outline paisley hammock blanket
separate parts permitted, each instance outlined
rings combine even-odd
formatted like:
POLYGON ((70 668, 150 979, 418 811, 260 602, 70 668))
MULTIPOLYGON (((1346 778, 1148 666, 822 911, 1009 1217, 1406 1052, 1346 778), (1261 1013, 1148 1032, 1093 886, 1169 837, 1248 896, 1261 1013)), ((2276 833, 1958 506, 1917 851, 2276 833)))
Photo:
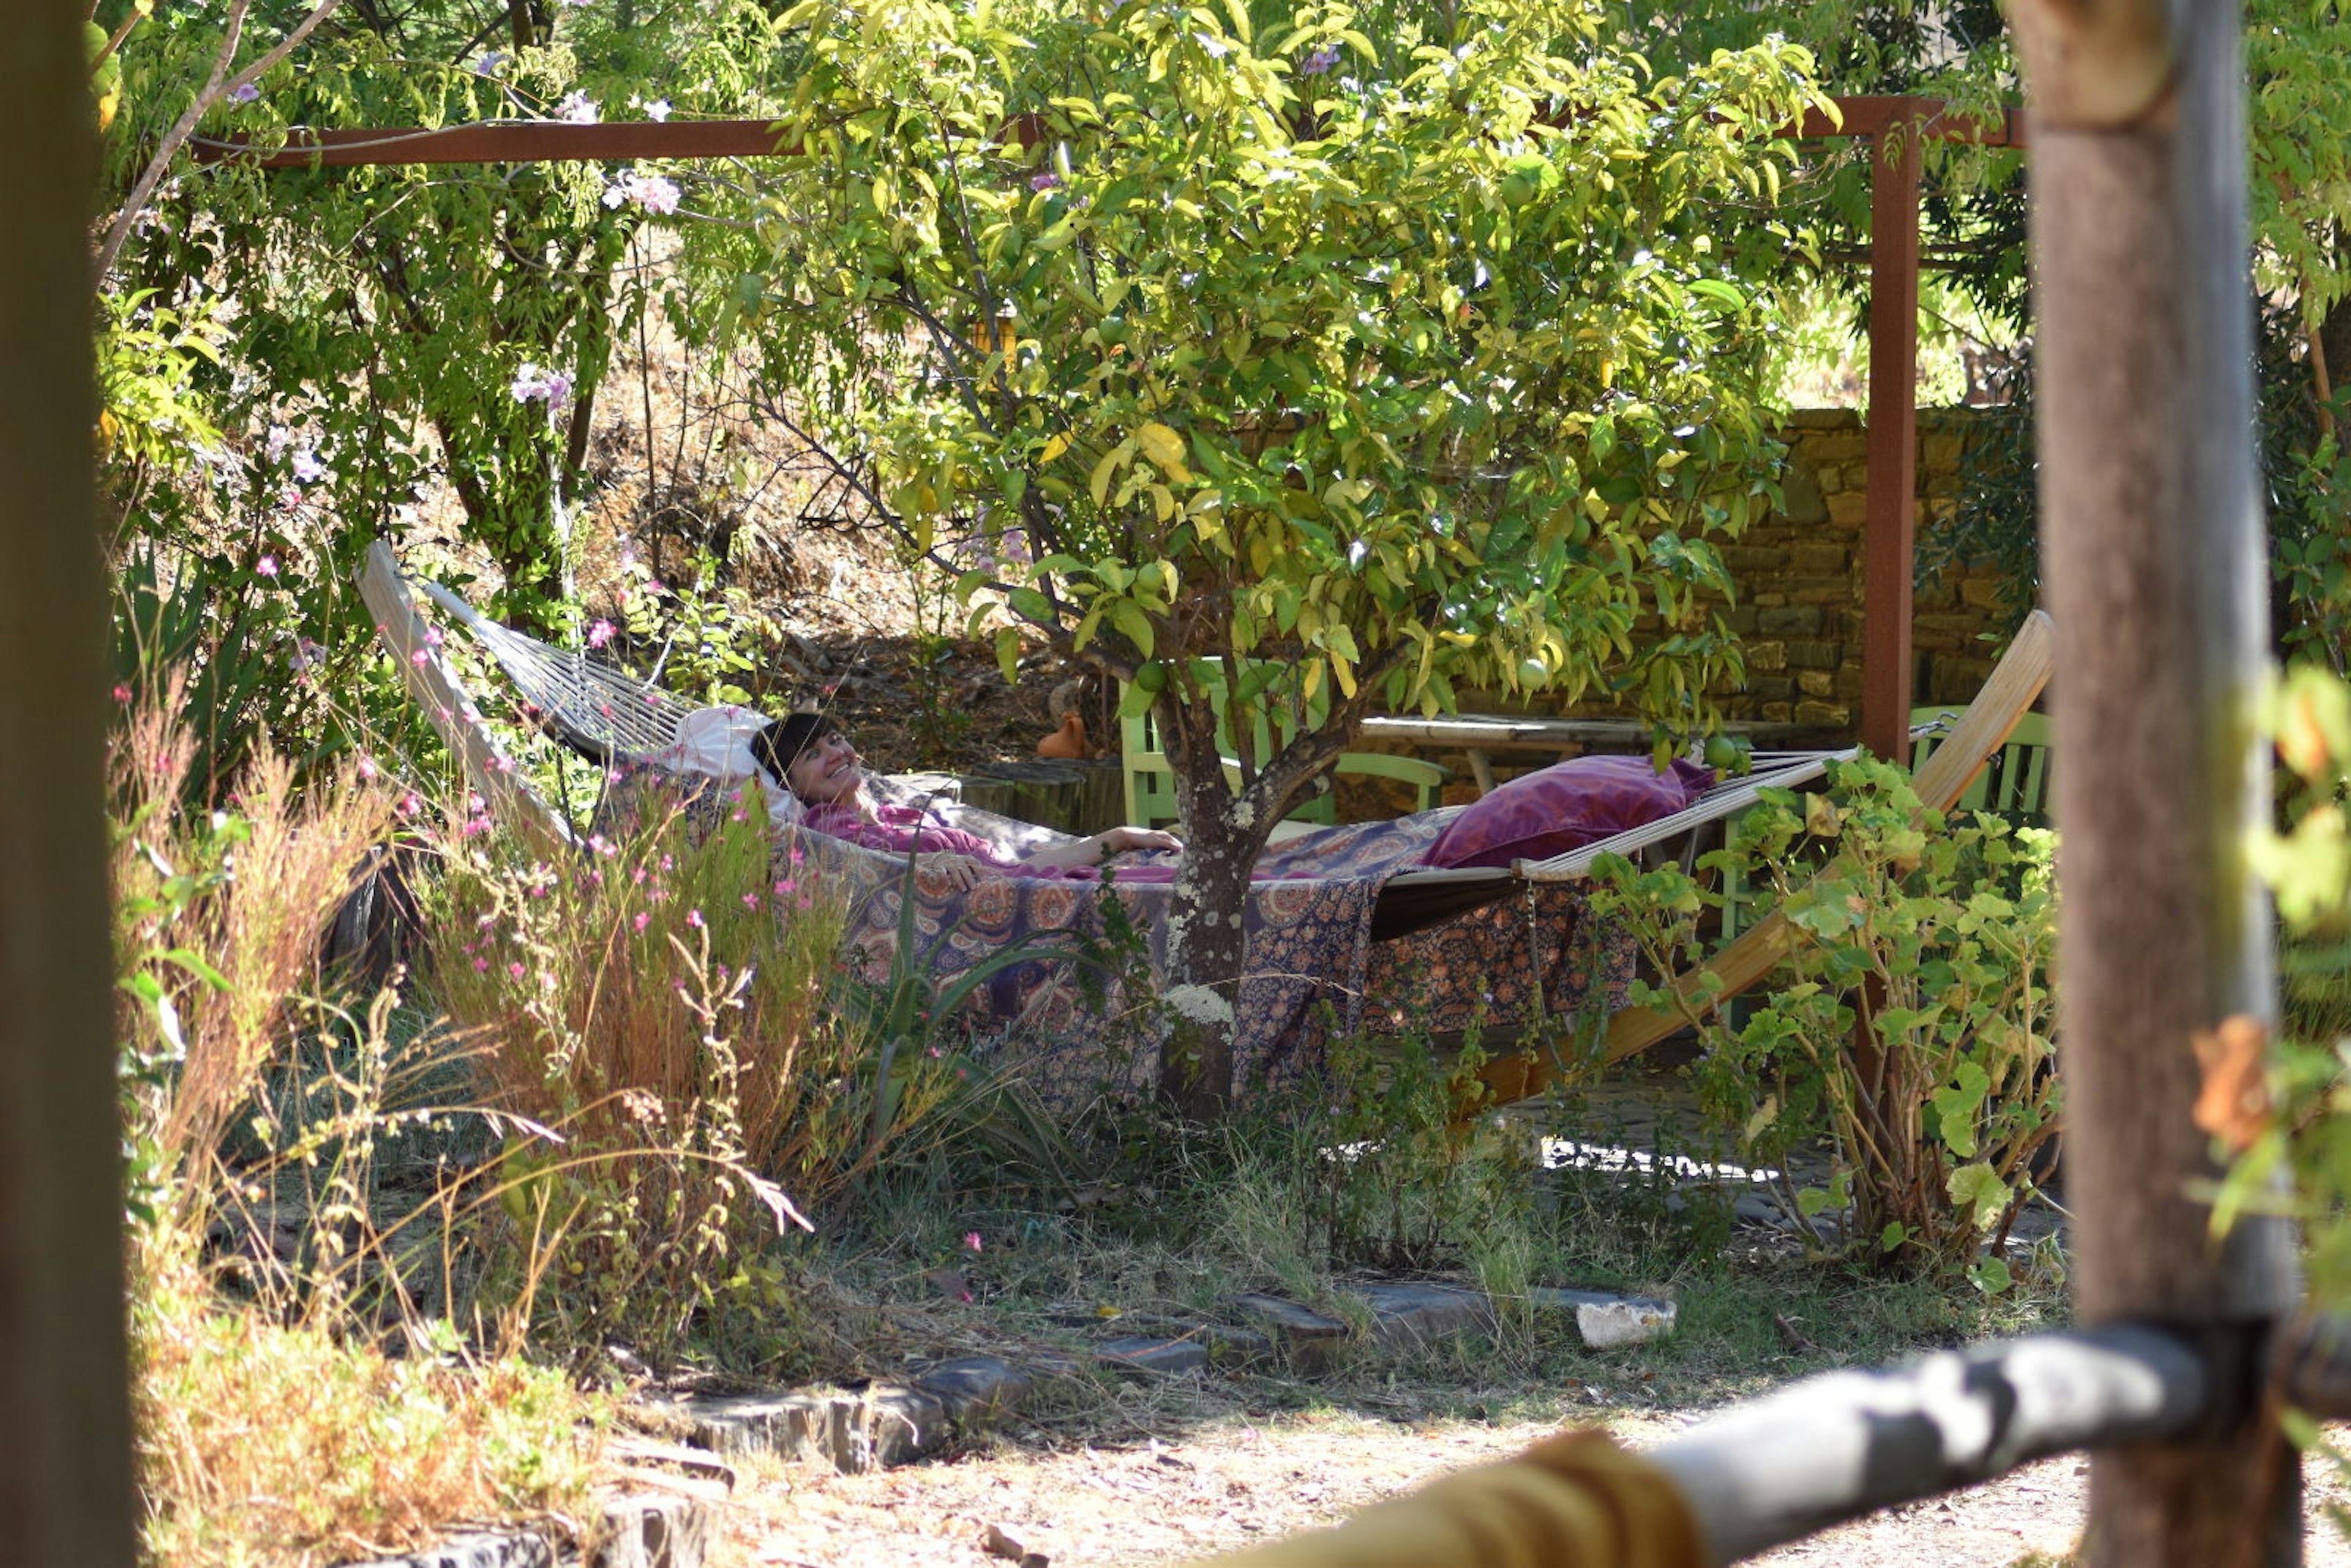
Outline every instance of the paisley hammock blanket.
MULTIPOLYGON (((1540 1018, 1577 1019, 1621 1006, 1634 962, 1630 936, 1589 918, 1574 884, 1527 884, 1499 901, 1401 937, 1373 943, 1370 919, 1382 883, 1417 864, 1454 813, 1441 810, 1387 821, 1316 829, 1268 847, 1259 861, 1244 913, 1248 967, 1236 1008, 1235 1081, 1240 1093, 1291 1082, 1319 1067, 1330 1029, 1417 1027, 1433 1032, 1523 1026, 1540 1018)), ((1047 1103, 1070 1107, 1100 1093, 1144 1090, 1156 1079, 1157 992, 1172 888, 1168 883, 992 876, 960 893, 904 858, 811 832, 787 832, 778 841, 779 871, 840 889, 851 902, 845 961, 868 981, 886 981, 908 935, 934 976, 946 980, 1011 948, 1046 946, 1092 951, 1126 972, 1110 978, 1098 965, 1040 957, 1005 967, 984 982, 985 1004, 1023 1076, 1047 1103)), ((875 794, 929 808, 943 821, 1019 855, 1066 839, 1063 834, 942 800, 934 805, 896 780, 873 779, 875 794)), ((629 810, 631 797, 647 785, 674 786, 664 776, 637 773, 617 784, 607 807, 629 810)))

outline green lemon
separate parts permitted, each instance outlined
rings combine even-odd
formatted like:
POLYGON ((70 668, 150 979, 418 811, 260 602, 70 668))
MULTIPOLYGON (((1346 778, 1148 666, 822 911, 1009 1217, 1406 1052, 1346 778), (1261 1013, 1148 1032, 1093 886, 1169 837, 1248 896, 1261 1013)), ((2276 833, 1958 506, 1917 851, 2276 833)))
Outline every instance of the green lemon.
POLYGON ((1720 772, 1738 772, 1744 771, 1749 748, 1740 741, 1728 735, 1718 733, 1708 737, 1704 745, 1703 757, 1708 766, 1720 772))
POLYGON ((1514 172, 1505 177, 1500 183, 1499 189, 1500 199, 1506 206, 1515 209, 1524 206, 1537 193, 1537 182, 1524 175, 1514 172))
POLYGON ((1134 685, 1140 690, 1155 695, 1165 690, 1168 683, 1168 673, 1165 664, 1152 660, 1139 666, 1134 677, 1134 685))

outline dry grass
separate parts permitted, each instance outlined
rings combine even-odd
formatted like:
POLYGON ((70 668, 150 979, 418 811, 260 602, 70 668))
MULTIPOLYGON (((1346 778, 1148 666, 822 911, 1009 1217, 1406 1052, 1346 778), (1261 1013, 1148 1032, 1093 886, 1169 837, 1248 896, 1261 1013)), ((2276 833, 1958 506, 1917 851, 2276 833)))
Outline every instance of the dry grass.
POLYGON ((155 988, 147 1007, 125 1007, 121 1028, 141 1058, 172 1067, 153 1075, 142 1096, 141 1119, 183 1195, 198 1198, 213 1186, 208 1165, 232 1114, 250 1098, 266 1062, 286 1041, 295 998, 315 993, 319 938, 392 819, 392 800, 349 773, 329 777, 297 793, 293 763, 265 747, 255 757, 232 819, 197 820, 180 804, 194 743, 177 722, 181 682, 173 680, 160 704, 133 715, 114 749, 112 782, 125 819, 114 850, 113 875, 125 963, 155 988))
POLYGON ((172 1260, 149 1248, 133 1308, 134 1388, 147 1560, 158 1563, 261 1564, 298 1568, 419 1548, 463 1521, 580 1519, 601 1448, 601 1405, 556 1374, 512 1359, 481 1362, 414 1352, 394 1360, 324 1325, 282 1323, 254 1309, 225 1308, 214 1297, 183 1253, 172 1260))
POLYGON ((115 747, 117 926, 128 1000, 122 1011, 129 1130, 141 1150, 131 1308, 144 1555, 154 1563, 324 1563, 422 1545, 463 1521, 573 1515, 585 1504, 601 1407, 557 1375, 514 1361, 469 1357, 451 1328, 419 1316, 390 1281, 383 1234, 369 1211, 374 1150, 414 1113, 388 1111, 402 1061, 391 1045, 389 993, 358 1019, 338 1014, 317 972, 320 936, 397 810, 387 794, 348 772, 320 776, 298 790, 291 763, 262 753, 221 815, 191 812, 182 788, 193 747, 177 721, 174 683, 158 706, 131 714, 115 747), (295 1129, 277 1121, 269 1095, 324 1092, 325 1113, 295 1129), (325 1068, 304 1068, 305 1051, 334 1057, 325 1068), (225 1137, 243 1145, 235 1168, 222 1154, 225 1137))

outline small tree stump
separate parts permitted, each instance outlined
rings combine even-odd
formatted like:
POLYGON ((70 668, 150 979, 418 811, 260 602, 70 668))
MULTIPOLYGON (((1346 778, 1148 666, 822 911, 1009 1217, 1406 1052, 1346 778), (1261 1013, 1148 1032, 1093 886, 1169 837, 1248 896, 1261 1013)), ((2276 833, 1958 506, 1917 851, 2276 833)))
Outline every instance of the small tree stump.
POLYGON ((962 802, 1009 818, 1071 833, 1088 834, 1118 825, 1123 819, 1123 770, 1117 759, 1042 760, 992 763, 964 778, 962 802))

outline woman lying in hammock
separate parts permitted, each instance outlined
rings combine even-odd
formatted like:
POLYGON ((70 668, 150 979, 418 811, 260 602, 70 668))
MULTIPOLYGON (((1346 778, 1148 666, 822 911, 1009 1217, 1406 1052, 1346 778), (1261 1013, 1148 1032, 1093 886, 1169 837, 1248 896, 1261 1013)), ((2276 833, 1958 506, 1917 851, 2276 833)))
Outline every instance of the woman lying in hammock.
MULTIPOLYGON (((1259 880, 1365 873, 1376 862, 1387 869, 1499 867, 1573 850, 1680 810, 1714 781, 1710 768, 1679 759, 1659 773, 1646 757, 1584 757, 1510 780, 1465 810, 1423 813, 1388 822, 1317 831, 1285 846, 1270 846, 1253 871, 1259 880)), ((943 871, 956 891, 967 890, 984 876, 1097 880, 1104 862, 1121 854, 1150 855, 1114 868, 1124 883, 1173 882, 1182 841, 1165 831, 1126 825, 1016 855, 967 831, 945 825, 918 807, 876 800, 853 746, 836 724, 820 714, 797 713, 758 730, 749 746, 761 768, 800 802, 802 826, 872 850, 923 853, 925 868, 943 871)))
MULTIPOLYGON (((760 729, 751 740, 752 752, 764 770, 799 800, 804 828, 863 846, 895 853, 921 852, 926 869, 939 871, 955 890, 967 890, 982 877, 1006 875, 1031 878, 1098 879, 1103 862, 1123 853, 1181 852, 1182 841, 1170 832, 1125 825, 1012 858, 976 834, 936 822, 917 808, 877 801, 866 788, 866 776, 855 748, 840 727, 820 714, 794 713, 760 729)), ((1172 866, 1123 867, 1131 881, 1140 873, 1157 880, 1172 880, 1172 866)))

